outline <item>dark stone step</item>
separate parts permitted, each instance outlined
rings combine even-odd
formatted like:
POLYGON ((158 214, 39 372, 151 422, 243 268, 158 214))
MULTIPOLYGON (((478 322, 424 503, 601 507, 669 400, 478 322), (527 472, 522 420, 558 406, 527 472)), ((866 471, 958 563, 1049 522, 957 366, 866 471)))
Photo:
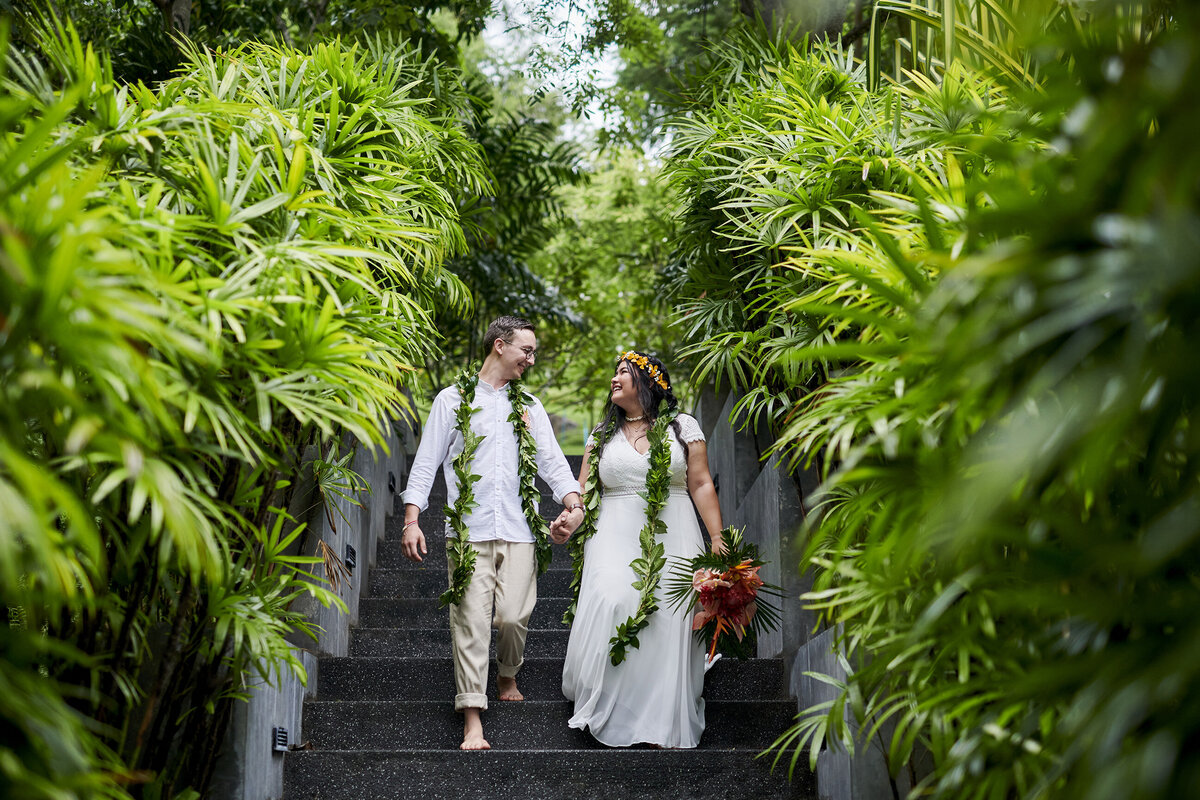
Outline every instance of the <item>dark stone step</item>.
MULTIPOLYGON (((411 562, 403 556, 400 543, 400 531, 389 532, 387 538, 380 543, 377 550, 376 565, 378 569, 401 571, 408 569, 435 569, 446 575, 446 556, 444 540, 440 526, 435 532, 423 525, 422 529, 426 536, 427 551, 421 562, 411 562)), ((572 561, 566 545, 552 545, 552 570, 572 570, 572 561)))
MULTIPOLYGON (((447 627, 430 629, 377 629, 359 628, 352 631, 349 657, 441 657, 450 653, 450 632, 447 627)), ((555 630, 540 629, 529 631, 526 642, 525 657, 530 658, 540 657, 555 658, 564 658, 569 632, 565 627, 555 630)), ((494 657, 495 630, 493 631, 492 653, 494 657)))
MULTIPOLYGON (((447 498, 444 492, 435 491, 428 497, 428 507, 418 515, 421 523, 427 534, 432 529, 441 530, 447 498)), ((547 492, 543 492, 539 499, 538 508, 539 514, 549 522, 561 512, 563 507, 558 499, 550 496, 547 492)), ((389 536, 394 532, 398 533, 402 528, 404 521, 404 504, 402 496, 398 494, 395 501, 397 513, 387 520, 386 526, 389 536)))
MULTIPOLYGON (((454 711, 451 703, 435 701, 310 701, 304 705, 303 737, 319 750, 387 749, 392 750, 434 749, 457 750, 462 737, 462 715, 454 711)), ((502 749, 592 749, 605 747, 587 733, 568 727, 567 722, 573 711, 570 701, 492 702, 484 716, 486 735, 491 746, 502 749)), ((700 745, 701 749, 739 749, 760 752, 791 726, 797 708, 792 700, 777 701, 705 701, 706 728, 700 745)))
MULTIPOLYGON (((449 609, 439 607, 437 598, 401 599, 366 597, 359 601, 359 626, 371 628, 435 628, 449 625, 449 609)), ((561 621, 569 601, 565 598, 552 598, 539 598, 531 617, 529 628, 562 629, 561 621)))
POLYGON ((711 800, 728 797, 751 798, 755 800, 816 800, 816 783, 810 771, 799 765, 789 783, 785 758, 772 773, 770 758, 757 758, 745 751, 627 749, 615 750, 495 750, 483 752, 420 750, 407 752, 371 751, 299 751, 286 753, 284 796, 290 800, 355 800, 420 797, 424 800, 492 800, 509 797, 533 800, 560 798, 575 800, 711 800))
MULTIPOLYGON (((345 700, 368 700, 411 701, 436 700, 451 703, 455 691, 452 659, 448 651, 443 657, 423 658, 359 657, 334 657, 320 659, 318 696, 322 701, 345 700)), ((783 664, 780 659, 750 659, 743 661, 726 658, 716 663, 705 677, 704 697, 711 700, 734 701, 786 700, 787 696, 783 664)), ((517 682, 528 700, 560 700, 563 659, 526 657, 517 682)), ((495 698, 496 663, 490 665, 488 694, 495 698)))
MULTIPOLYGON (((431 520, 435 517, 441 517, 448 502, 448 496, 439 479, 435 484, 434 490, 430 493, 427 499, 428 506, 420 515, 423 525, 427 517, 431 520)), ((540 494, 538 502, 539 512, 543 517, 552 518, 562 510, 561 499, 551 495, 548 488, 539 481, 538 486, 540 494)), ((403 517, 405 505, 402 492, 396 492, 396 509, 401 518, 399 524, 403 525, 403 517)))
MULTIPOLYGON (((439 568, 429 565, 422 568, 396 569, 377 568, 372 572, 369 596, 377 598, 436 598, 448 588, 448 576, 445 567, 439 568)), ((538 578, 538 598, 567 597, 573 573, 566 569, 552 569, 538 578)))

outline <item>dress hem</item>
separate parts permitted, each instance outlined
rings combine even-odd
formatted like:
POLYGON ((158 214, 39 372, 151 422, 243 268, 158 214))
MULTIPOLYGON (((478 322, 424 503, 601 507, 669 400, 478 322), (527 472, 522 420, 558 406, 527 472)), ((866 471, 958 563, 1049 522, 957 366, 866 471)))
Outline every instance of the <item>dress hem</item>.
POLYGON ((603 739, 595 732, 587 722, 568 721, 568 727, 588 733, 598 742, 608 747, 633 747, 639 745, 654 745, 666 749, 694 749, 698 747, 699 739, 693 744, 668 744, 660 741, 640 740, 623 743, 614 743, 603 739))

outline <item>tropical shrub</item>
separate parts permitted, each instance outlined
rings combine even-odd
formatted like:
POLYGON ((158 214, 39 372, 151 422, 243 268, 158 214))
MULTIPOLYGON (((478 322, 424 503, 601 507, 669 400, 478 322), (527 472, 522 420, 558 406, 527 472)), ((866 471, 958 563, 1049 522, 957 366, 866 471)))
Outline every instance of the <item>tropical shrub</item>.
MULTIPOLYGON (((894 319, 875 314, 846 354, 863 365, 834 380, 802 409, 779 443, 831 454, 823 513, 808 552, 817 579, 810 601, 844 629, 855 671, 830 709, 818 709, 795 734, 844 741, 852 737, 835 719, 849 707, 872 734, 886 724, 894 769, 924 746, 934 761, 919 793, 942 797, 1174 798, 1194 793, 1200 774, 1189 756, 1200 736, 1194 644, 1200 635, 1188 608, 1200 599, 1195 436, 1189 433, 1197 395, 1188 353, 1197 344, 1191 317, 1200 283, 1194 240, 1198 200, 1193 188, 1200 173, 1185 141, 1197 124, 1195 98, 1200 32, 1186 13, 1172 32, 1135 37, 1103 16, 1041 44, 1046 89, 1023 99, 1021 124, 1053 148, 1015 153, 993 146, 991 155, 1021 168, 968 182, 967 191, 993 200, 968 214, 968 235, 956 252, 928 235, 921 254, 891 253, 896 270, 927 260, 940 264, 939 281, 905 281, 903 309, 894 319)), ((864 321, 862 304, 846 302, 856 324, 864 321)))
POLYGON ((336 489, 345 436, 375 448, 404 402, 400 389, 437 340, 430 319, 434 303, 466 308, 466 289, 440 265, 466 244, 456 211, 460 193, 482 193, 484 175, 477 149, 464 135, 453 93, 431 94, 435 67, 398 46, 324 44, 307 51, 256 44, 225 52, 190 50, 182 74, 154 89, 114 82, 109 60, 82 43, 71 27, 52 26, 43 33, 41 53, 10 52, 0 103, 0 589, 10 624, 0 629, 0 793, 6 797, 174 797, 203 792, 234 701, 251 673, 304 672, 286 636, 314 631, 289 606, 305 593, 327 604, 341 601, 309 572, 314 559, 294 554, 306 529, 287 515, 306 447, 318 444, 331 465, 317 477, 336 489))
POLYGON ((1173 798, 1194 795, 1200 776, 1191 754, 1200 740, 1195 608, 1200 585, 1195 378, 1191 364, 1200 273, 1196 244, 1200 166, 1194 147, 1200 32, 1195 13, 1179 4, 1159 15, 1115 4, 1092 4, 1088 14, 1055 12, 1033 42, 1013 33, 1019 72, 922 57, 933 69, 871 92, 849 59, 840 70, 827 50, 782 60, 733 57, 707 107, 696 112, 670 168, 693 202, 685 217, 687 268, 678 281, 681 318, 705 375, 722 376, 747 394, 741 408, 774 422, 777 452, 819 467, 824 480, 803 563, 815 583, 805 600, 843 633, 838 643, 849 671, 833 702, 812 709, 776 744, 793 755, 882 736, 894 776, 924 753, 913 796, 966 797, 1173 798), (853 86, 854 104, 828 102, 813 119, 801 113, 825 99, 822 86, 853 86), (829 70, 823 84, 796 79, 829 70), (853 112, 846 134, 828 133, 853 112))
MULTIPOLYGON (((983 112, 1000 101, 1000 94, 987 81, 961 72, 943 85, 870 92, 865 66, 834 47, 792 45, 783 40, 766 42, 747 35, 715 51, 716 66, 706 82, 710 92, 702 105, 677 124, 666 174, 679 197, 679 268, 667 275, 667 296, 675 299, 684 357, 694 358, 694 379, 730 385, 744 394, 737 413, 743 421, 779 432, 798 402, 830 376, 827 358, 795 359, 796 348, 820 345, 829 348, 854 335, 853 323, 823 324, 822 316, 798 312, 791 304, 826 285, 825 280, 796 267, 816 253, 833 253, 846 264, 857 260, 868 266, 871 258, 862 253, 863 214, 879 213, 879 224, 920 234, 915 195, 952 192, 964 174, 988 168, 985 159, 967 144, 990 124, 983 112)), ((924 214, 942 214, 935 202, 924 205, 924 214)), ((885 247, 892 237, 879 237, 885 247)))

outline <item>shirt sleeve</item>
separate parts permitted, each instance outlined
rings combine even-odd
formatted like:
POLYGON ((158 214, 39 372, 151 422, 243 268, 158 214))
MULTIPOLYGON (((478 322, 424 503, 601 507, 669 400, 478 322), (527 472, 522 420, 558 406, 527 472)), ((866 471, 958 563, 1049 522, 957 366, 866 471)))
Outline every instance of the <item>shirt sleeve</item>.
POLYGON ((578 480, 571 472, 570 467, 557 441, 545 409, 536 399, 530 408, 530 425, 537 449, 537 458, 538 473, 549 486, 554 497, 561 501, 567 494, 580 491, 578 480))
POLYGON ((416 505, 423 512, 429 507, 428 498, 433 486, 437 469, 447 456, 453 433, 453 411, 451 397, 455 394, 453 388, 439 393, 433 403, 416 452, 403 496, 403 503, 416 505))

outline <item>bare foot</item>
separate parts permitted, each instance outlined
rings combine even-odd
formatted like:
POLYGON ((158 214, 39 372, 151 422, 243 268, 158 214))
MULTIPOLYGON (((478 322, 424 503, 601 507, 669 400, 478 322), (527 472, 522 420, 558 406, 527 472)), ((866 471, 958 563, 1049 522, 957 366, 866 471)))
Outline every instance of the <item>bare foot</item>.
POLYGON ((490 744, 484 739, 481 719, 479 709, 467 708, 464 712, 464 737, 459 749, 467 751, 491 750, 490 744))
POLYGON ((498 699, 502 701, 523 701, 524 697, 517 687, 515 678, 497 677, 498 699))
POLYGON ((491 750, 490 744, 483 738, 482 734, 476 735, 469 735, 465 734, 460 749, 466 751, 474 751, 491 750))

